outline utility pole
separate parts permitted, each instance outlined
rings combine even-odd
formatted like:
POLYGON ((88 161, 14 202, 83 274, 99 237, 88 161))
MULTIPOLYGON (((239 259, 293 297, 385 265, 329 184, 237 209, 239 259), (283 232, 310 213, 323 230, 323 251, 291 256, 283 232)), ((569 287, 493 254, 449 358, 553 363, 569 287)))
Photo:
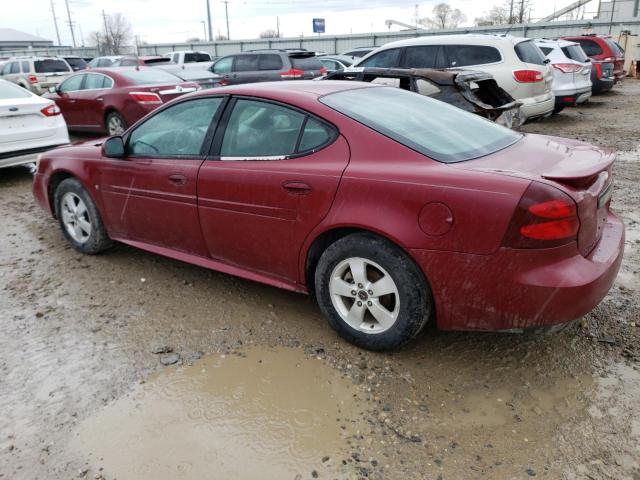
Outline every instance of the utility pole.
POLYGON ((202 23, 203 27, 204 39, 205 41, 207 38, 207 23, 208 22, 204 21, 199 22, 202 23))
POLYGON ((513 24, 513 14, 514 0, 511 0, 510 3, 509 23, 509 24, 513 24))
MULTIPOLYGON (((208 27, 208 31, 209 41, 211 42, 213 41, 212 28, 212 22, 210 4, 210 0, 206 0, 207 12, 208 27)), ((205 37, 206 39, 206 34, 205 37)))
POLYGON ((229 0, 223 0, 225 5, 226 26, 227 34, 227 40, 230 40, 229 19, 228 14, 228 6, 229 0))
POLYGON ((280 38, 280 31, 279 16, 276 16, 276 28, 277 38, 280 38))
POLYGON ((57 19, 55 12, 55 8, 53 0, 50 1, 51 6, 51 10, 52 12, 55 29, 58 43, 58 46, 61 46, 61 42, 60 37, 58 26, 57 19))
POLYGON ((609 29, 609 35, 610 33, 611 35, 614 18, 616 2, 616 0, 612 0, 611 7, 611 15, 609 29))
POLYGON ((71 33, 73 46, 74 48, 76 47, 75 32, 74 34, 73 23, 71 17, 68 0, 65 0, 66 8, 68 16, 68 22, 71 33))
POLYGON ((104 41, 105 47, 105 52, 102 54, 107 54, 111 53, 110 50, 110 44, 108 26, 107 21, 107 17, 104 10, 102 10, 102 14, 105 32, 104 33, 105 37, 104 41))

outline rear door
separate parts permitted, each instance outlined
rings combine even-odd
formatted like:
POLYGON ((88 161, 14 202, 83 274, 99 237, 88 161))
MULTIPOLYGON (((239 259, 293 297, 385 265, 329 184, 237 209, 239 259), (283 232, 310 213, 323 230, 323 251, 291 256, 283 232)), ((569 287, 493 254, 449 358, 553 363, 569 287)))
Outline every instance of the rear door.
POLYGON ((304 112, 279 103, 239 97, 230 102, 221 123, 227 128, 217 131, 214 142, 214 155, 203 163, 198 178, 198 198, 201 224, 204 238, 211 257, 250 270, 262 272, 292 281, 299 281, 297 265, 299 251, 305 238, 327 213, 333 201, 341 176, 349 161, 349 150, 346 142, 332 126, 304 112))
POLYGON ((86 73, 85 80, 81 90, 75 93, 76 105, 82 122, 85 126, 92 127, 101 127, 103 121, 104 111, 104 94, 113 87, 113 79, 101 73, 86 73))
POLYGON ((194 255, 207 256, 207 250, 203 242, 199 223, 196 192, 198 171, 209 148, 212 132, 225 98, 219 97, 195 98, 169 106, 148 118, 129 133, 126 139, 126 156, 122 159, 103 158, 100 170, 100 189, 104 198, 105 214, 113 228, 113 235, 118 238, 183 252, 194 255))
POLYGON ((537 71, 541 73, 543 80, 539 81, 523 83, 518 83, 518 87, 522 88, 526 86, 528 95, 521 95, 519 98, 523 96, 541 96, 551 92, 553 81, 553 74, 544 54, 536 44, 531 39, 517 43, 514 47, 515 52, 517 56, 523 64, 519 69, 524 69, 537 71))
POLYGON ((242 83, 251 83, 260 81, 262 74, 259 69, 259 54, 242 54, 240 55, 236 55, 234 58, 229 80, 229 84, 242 83))

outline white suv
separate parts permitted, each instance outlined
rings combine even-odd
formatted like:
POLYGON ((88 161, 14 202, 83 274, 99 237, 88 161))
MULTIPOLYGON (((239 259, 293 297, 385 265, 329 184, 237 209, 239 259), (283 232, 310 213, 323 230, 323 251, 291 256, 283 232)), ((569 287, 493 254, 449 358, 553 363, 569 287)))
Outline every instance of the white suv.
POLYGON ((554 108, 554 96, 552 92, 553 75, 548 61, 542 52, 531 39, 497 35, 469 34, 467 35, 442 35, 421 37, 389 43, 371 52, 351 68, 364 67, 395 68, 463 68, 486 72, 492 75, 501 87, 522 103, 520 115, 521 122, 550 115, 554 108))

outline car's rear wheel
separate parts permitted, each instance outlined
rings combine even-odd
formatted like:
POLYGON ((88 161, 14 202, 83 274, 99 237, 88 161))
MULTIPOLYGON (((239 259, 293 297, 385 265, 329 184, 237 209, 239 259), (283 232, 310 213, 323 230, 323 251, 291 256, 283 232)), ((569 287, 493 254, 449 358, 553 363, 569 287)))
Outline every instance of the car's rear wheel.
POLYGON ((59 221, 63 234, 75 249, 83 253, 90 254, 99 253, 111 247, 112 243, 108 236, 99 213, 91 197, 79 181, 73 178, 69 178, 62 181, 55 191, 54 200, 56 208, 56 215, 59 221))
POLYGON ((110 136, 113 135, 120 135, 124 133, 127 127, 126 122, 122 115, 117 112, 110 112, 106 117, 105 121, 107 132, 110 136))
POLYGON ((374 350, 387 350, 397 348, 415 337, 424 327, 433 311, 433 304, 431 293, 423 274, 415 264, 401 249, 389 242, 372 234, 350 234, 330 245, 320 258, 315 273, 316 294, 320 308, 333 328, 345 339, 363 348, 374 350))

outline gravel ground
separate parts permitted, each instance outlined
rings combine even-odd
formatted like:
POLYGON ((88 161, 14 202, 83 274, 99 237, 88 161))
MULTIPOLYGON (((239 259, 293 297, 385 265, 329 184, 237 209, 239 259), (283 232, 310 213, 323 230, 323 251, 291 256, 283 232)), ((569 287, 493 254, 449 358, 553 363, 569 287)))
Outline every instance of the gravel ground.
MULTIPOLYGON (((183 467, 202 455, 197 446, 183 449, 184 461, 173 470, 147 477, 144 469, 124 473, 100 449, 114 440, 106 429, 95 428, 104 412, 142 394, 140 383, 160 384, 193 362, 209 362, 223 354, 273 359, 273 351, 288 355, 294 351, 327 367, 314 371, 314 382, 342 382, 343 410, 350 413, 335 420, 344 433, 315 461, 298 462, 290 478, 464 479, 469 478, 640 479, 640 294, 640 215, 638 186, 640 182, 640 81, 629 80, 612 92, 544 121, 525 126, 524 131, 575 138, 619 149, 613 207, 627 224, 626 250, 621 272, 613 289, 597 309, 561 333, 491 334, 439 332, 432 327, 402 351, 386 354, 365 352, 341 341, 325 322, 314 303, 306 297, 209 271, 120 245, 100 256, 83 256, 68 247, 55 223, 35 205, 30 192, 30 175, 23 169, 0 170, 0 471, 0 479, 73 478, 117 478, 194 478, 183 467), (78 438, 86 439, 87 448, 78 446, 78 438)), ((162 431, 142 423, 125 448, 148 458, 163 458, 162 431)), ((211 478, 232 478, 221 475, 215 464, 210 465, 211 478)), ((279 375, 297 375, 283 361, 279 375)), ((290 401, 296 390, 281 389, 281 395, 290 401)), ((284 478, 264 472, 259 478, 284 478)), ((181 430, 172 424, 171 435, 181 430)), ((318 409, 330 408, 318 401, 318 409)))

